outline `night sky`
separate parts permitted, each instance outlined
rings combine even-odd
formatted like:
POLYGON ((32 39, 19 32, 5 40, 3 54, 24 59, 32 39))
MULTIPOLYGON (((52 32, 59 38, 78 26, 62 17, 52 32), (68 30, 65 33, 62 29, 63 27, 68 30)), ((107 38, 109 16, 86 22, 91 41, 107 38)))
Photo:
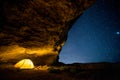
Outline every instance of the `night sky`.
POLYGON ((119 0, 96 0, 95 4, 91 7, 85 11, 84 12, 82 16, 78 19, 69 32, 68 37, 68 39, 63 47, 63 48, 60 54, 60 62, 69 63, 79 62, 80 63, 86 63, 103 62, 120 62, 120 6, 119 0))

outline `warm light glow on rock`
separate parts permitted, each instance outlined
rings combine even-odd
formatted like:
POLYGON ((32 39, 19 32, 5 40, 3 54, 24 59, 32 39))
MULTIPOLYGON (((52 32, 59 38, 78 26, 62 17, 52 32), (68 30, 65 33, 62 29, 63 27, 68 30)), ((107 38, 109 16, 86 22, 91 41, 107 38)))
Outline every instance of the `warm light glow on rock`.
POLYGON ((24 59, 20 61, 14 65, 15 68, 24 69, 33 69, 34 67, 34 66, 33 62, 29 59, 24 59))
MULTIPOLYGON (((2 61, 5 62, 9 60, 17 58, 18 59, 23 56, 24 53, 24 54, 26 49, 17 45, 12 45, 12 46, 3 46, 3 47, 1 47, 1 49, 2 51, 0 52, 1 55, 0 55, 0 59, 2 61), (22 54, 22 55, 21 54, 22 54), (21 55, 21 56, 20 56, 21 55)), ((22 58, 22 59, 24 59, 22 58)))
MULTIPOLYGON (((2 52, 0 52, 1 53, 0 57, 0 61, 6 62, 10 60, 16 60, 14 59, 19 60, 20 60, 24 58, 30 58, 34 57, 38 56, 36 57, 47 55, 58 55, 58 52, 53 51, 53 48, 48 46, 49 47, 35 48, 25 48, 17 45, 13 45, 11 46, 5 47, 7 46, 3 47, 2 46, 2 50, 1 48, 2 52)), ((15 61, 14 61, 12 62, 17 62, 15 61)))
POLYGON ((39 66, 34 69, 37 70, 44 70, 44 71, 49 69, 50 67, 46 65, 42 66, 39 66))
POLYGON ((25 52, 26 54, 35 54, 39 56, 46 55, 51 53, 51 54, 58 54, 58 53, 53 52, 53 48, 52 47, 47 47, 47 48, 31 48, 31 49, 26 49, 26 52, 25 52), (52 52, 53 52, 53 53, 52 52))

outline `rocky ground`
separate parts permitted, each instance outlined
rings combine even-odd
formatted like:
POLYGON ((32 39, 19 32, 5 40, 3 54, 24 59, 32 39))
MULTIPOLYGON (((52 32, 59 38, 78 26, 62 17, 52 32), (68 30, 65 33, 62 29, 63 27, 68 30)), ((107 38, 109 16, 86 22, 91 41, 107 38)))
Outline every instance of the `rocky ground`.
POLYGON ((58 66, 36 66, 34 69, 26 70, 15 69, 13 66, 14 65, 8 64, 5 65, 1 64, 0 67, 0 80, 120 80, 120 63, 93 63, 85 64, 76 63, 72 64, 65 64, 67 65, 63 64, 58 66))

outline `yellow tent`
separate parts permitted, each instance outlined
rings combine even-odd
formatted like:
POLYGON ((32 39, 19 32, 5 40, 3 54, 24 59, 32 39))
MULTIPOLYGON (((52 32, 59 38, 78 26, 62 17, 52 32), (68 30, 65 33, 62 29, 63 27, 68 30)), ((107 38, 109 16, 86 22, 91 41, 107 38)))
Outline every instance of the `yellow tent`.
POLYGON ((34 66, 33 62, 29 59, 25 59, 21 60, 14 65, 15 68, 24 69, 33 69, 34 67, 34 66))

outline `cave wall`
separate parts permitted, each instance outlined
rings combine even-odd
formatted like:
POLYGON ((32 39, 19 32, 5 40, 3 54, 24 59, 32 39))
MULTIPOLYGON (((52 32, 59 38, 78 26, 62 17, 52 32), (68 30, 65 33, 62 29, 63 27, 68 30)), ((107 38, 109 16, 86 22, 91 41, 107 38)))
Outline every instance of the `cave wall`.
POLYGON ((67 39, 68 32, 75 20, 80 17, 84 10, 91 6, 94 2, 96 0, 1 0, 0 3, 0 62, 3 63, 15 63, 20 60, 26 58, 28 58, 32 60, 36 65, 45 64, 50 65, 54 63, 58 62, 59 54, 59 53, 62 48, 62 47, 67 39))

